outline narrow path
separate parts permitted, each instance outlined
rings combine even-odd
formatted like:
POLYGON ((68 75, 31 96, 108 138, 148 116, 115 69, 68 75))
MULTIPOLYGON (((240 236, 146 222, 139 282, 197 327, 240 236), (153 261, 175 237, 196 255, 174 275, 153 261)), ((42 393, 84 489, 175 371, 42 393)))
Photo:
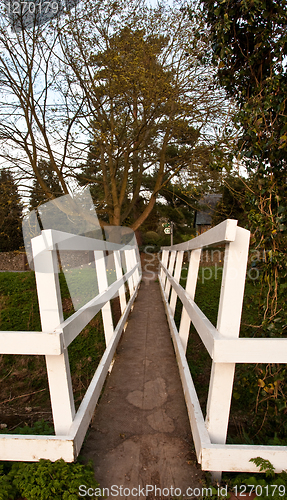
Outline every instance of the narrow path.
MULTIPOLYGON (((130 315, 128 325, 119 345, 114 366, 106 384, 104 392, 95 413, 89 434, 81 453, 86 459, 93 459, 96 478, 102 488, 109 488, 105 492, 107 498, 115 498, 118 491, 118 498, 142 498, 154 499, 178 497, 181 489, 182 498, 186 498, 185 492, 189 488, 201 488, 200 479, 202 473, 196 463, 190 427, 177 365, 162 301, 158 282, 151 278, 151 273, 145 273, 133 310, 130 315)), ((194 497, 189 489, 188 498, 198 498, 198 494, 194 497)))

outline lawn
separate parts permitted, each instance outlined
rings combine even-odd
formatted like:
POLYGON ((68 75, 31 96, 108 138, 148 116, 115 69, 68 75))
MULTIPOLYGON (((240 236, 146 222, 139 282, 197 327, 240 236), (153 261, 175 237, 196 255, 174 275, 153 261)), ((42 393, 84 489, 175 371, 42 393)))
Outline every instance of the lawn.
MULTIPOLYGON (((287 444, 286 402, 287 390, 285 365, 239 364, 236 368, 228 438, 229 442, 252 442, 263 444, 277 443, 287 444)), ((1 388, 0 411, 0 424, 6 424, 4 431, 13 431, 17 425, 33 425, 41 419, 52 423, 47 376, 44 356, 24 356, 0 355, 0 376, 1 388)), ((0 330, 24 330, 37 331, 41 330, 34 272, 21 273, 0 273, 0 330)), ((78 407, 104 351, 105 345, 101 314, 98 314, 73 342, 68 348, 76 407, 78 407)), ((189 365, 203 410, 205 412, 211 365, 211 360, 193 326, 191 326, 187 354, 189 365)), ((221 282, 221 271, 219 267, 200 268, 195 298, 198 305, 215 326, 221 282)), ((268 330, 258 328, 258 297, 260 293, 261 285, 259 281, 249 279, 246 283, 240 337, 270 336, 268 330)), ((75 311, 73 306, 64 275, 60 273, 60 282, 64 314, 66 318, 75 311)), ((175 318, 179 322, 180 307, 178 303, 175 318)), ((185 286, 184 278, 181 285, 185 286)))
MULTIPOLYGON (((1 385, 0 408, 0 421, 5 432, 11 431, 19 425, 33 425, 41 419, 52 423, 52 418, 45 361, 44 356, 0 355, 0 379, 1 385)), ((33 271, 21 273, 12 273, 8 272, 0 273, 0 331, 41 331, 41 326, 38 305, 35 278, 33 271)), ((105 342, 101 314, 99 312, 68 348, 73 388, 76 407, 78 407, 105 349, 105 342)), ((60 282, 64 315, 65 319, 75 311, 74 310, 64 275, 60 273, 60 282)))
MULTIPOLYGON (((275 364, 238 364, 236 368, 228 434, 228 442, 232 443, 261 444, 287 444, 287 425, 286 421, 287 409, 287 397, 286 366, 275 364)), ((191 325, 189 340, 187 348, 187 359, 204 415, 205 416, 211 366, 211 359, 193 325, 191 325)), ((222 273, 218 266, 206 268, 200 267, 196 290, 195 301, 214 326, 216 325, 222 273)), ((259 328, 259 305, 262 288, 260 280, 247 279, 246 283, 241 323, 240 337, 267 337, 271 336, 269 329, 263 327, 259 328)), ((175 320, 179 327, 179 322, 181 307, 178 299, 175 320)), ((180 282, 185 288, 185 278, 180 282)))

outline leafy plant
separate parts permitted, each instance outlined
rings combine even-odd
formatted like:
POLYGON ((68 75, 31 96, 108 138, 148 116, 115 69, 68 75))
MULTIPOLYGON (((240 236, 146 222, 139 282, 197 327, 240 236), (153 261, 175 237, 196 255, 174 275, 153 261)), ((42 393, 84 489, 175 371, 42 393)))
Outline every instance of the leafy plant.
MULTIPOLYGON (((79 486, 86 485, 100 493, 99 485, 95 479, 92 464, 83 465, 78 463, 74 463, 68 464, 61 459, 54 462, 43 459, 36 463, 17 462, 13 464, 10 471, 6 474, 3 473, 3 466, 0 466, 0 500, 15 500, 20 494, 28 500, 58 500, 77 500, 79 497, 79 486)), ((88 497, 93 499, 98 498, 94 495, 88 497)))
POLYGON ((285 470, 278 474, 275 474, 275 469, 269 460, 264 459, 260 457, 250 459, 250 462, 253 462, 259 469, 260 473, 252 474, 242 473, 235 475, 231 473, 225 473, 223 476, 223 480, 228 484, 229 490, 234 492, 235 494, 240 493, 245 494, 247 499, 250 493, 253 492, 260 498, 265 499, 281 500, 287 498, 287 474, 285 470))
POLYGON ((263 459, 261 457, 258 457, 250 459, 250 462, 252 462, 258 467, 259 467, 260 472, 265 472, 267 478, 268 477, 272 477, 272 479, 275 475, 275 469, 274 467, 269 460, 263 459))
POLYGON ((47 422, 42 419, 42 420, 35 422, 33 426, 30 426, 26 425, 23 427, 18 426, 14 429, 10 431, 8 431, 8 433, 6 428, 0 429, 0 434, 7 434, 7 433, 11 434, 32 435, 53 435, 54 433, 54 428, 51 424, 47 422))
POLYGON ((3 465, 0 465, 0 500, 14 500, 15 497, 17 493, 17 489, 16 488, 12 483, 11 478, 4 474, 4 469, 3 465))

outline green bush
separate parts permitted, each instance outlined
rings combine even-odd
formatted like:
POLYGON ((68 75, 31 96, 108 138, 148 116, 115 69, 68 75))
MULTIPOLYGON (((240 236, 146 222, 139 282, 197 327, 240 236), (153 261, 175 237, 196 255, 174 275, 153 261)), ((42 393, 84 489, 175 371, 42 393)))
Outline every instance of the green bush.
POLYGON ((147 231, 144 236, 144 240, 145 244, 158 244, 158 243, 160 239, 160 235, 159 235, 154 231, 147 231))
MULTIPOLYGON (((85 485, 94 490, 100 488, 94 477, 94 472, 91 463, 84 465, 77 463, 68 464, 62 459, 53 462, 43 459, 35 463, 15 462, 8 473, 4 474, 4 467, 0 465, 0 500, 13 500, 21 496, 28 500, 78 500, 79 496, 79 486, 85 485)), ((95 499, 95 495, 88 498, 95 499)))

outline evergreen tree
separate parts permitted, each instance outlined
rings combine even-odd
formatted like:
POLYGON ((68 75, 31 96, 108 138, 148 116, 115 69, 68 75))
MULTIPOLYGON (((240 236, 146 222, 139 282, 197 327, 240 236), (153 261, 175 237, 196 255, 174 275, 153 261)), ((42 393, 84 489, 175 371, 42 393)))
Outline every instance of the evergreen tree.
MULTIPOLYGON (((200 171, 213 145, 206 131, 213 129, 213 122, 226 112, 223 101, 223 93, 216 92, 212 73, 197 60, 198 48, 191 49, 185 41, 188 32, 191 37, 188 19, 179 11, 175 10, 169 20, 160 17, 154 25, 151 18, 148 24, 139 29, 126 26, 105 38, 104 50, 99 44, 92 47, 87 40, 88 55, 87 64, 93 68, 95 85, 91 85, 89 80, 81 82, 92 110, 90 148, 86 164, 79 165, 81 171, 76 177, 81 186, 90 185, 99 218, 113 225, 127 225, 136 230, 142 226, 155 208, 162 189, 169 183, 175 182, 184 171, 200 171), (175 27, 169 35, 167 31, 172 23, 175 27), (148 177, 149 189, 144 189, 148 177)), ((77 75, 85 74, 81 56, 75 58, 76 47, 70 45, 65 48, 65 54, 71 53, 71 66, 77 75)))
MULTIPOLYGON (((45 182, 45 184, 48 188, 49 192, 53 194, 55 198, 63 195, 64 194, 59 181, 56 175, 51 167, 50 162, 42 159, 38 163, 38 169, 40 173, 41 177, 45 182)), ((42 188, 40 184, 36 178, 33 183, 30 200, 30 208, 31 210, 48 201, 50 198, 47 194, 42 188)))
POLYGON ((16 184, 11 174, 8 170, 4 169, 0 172, 0 251, 9 251, 16 250, 23 246, 22 229, 22 211, 23 207, 20 198, 16 184))

